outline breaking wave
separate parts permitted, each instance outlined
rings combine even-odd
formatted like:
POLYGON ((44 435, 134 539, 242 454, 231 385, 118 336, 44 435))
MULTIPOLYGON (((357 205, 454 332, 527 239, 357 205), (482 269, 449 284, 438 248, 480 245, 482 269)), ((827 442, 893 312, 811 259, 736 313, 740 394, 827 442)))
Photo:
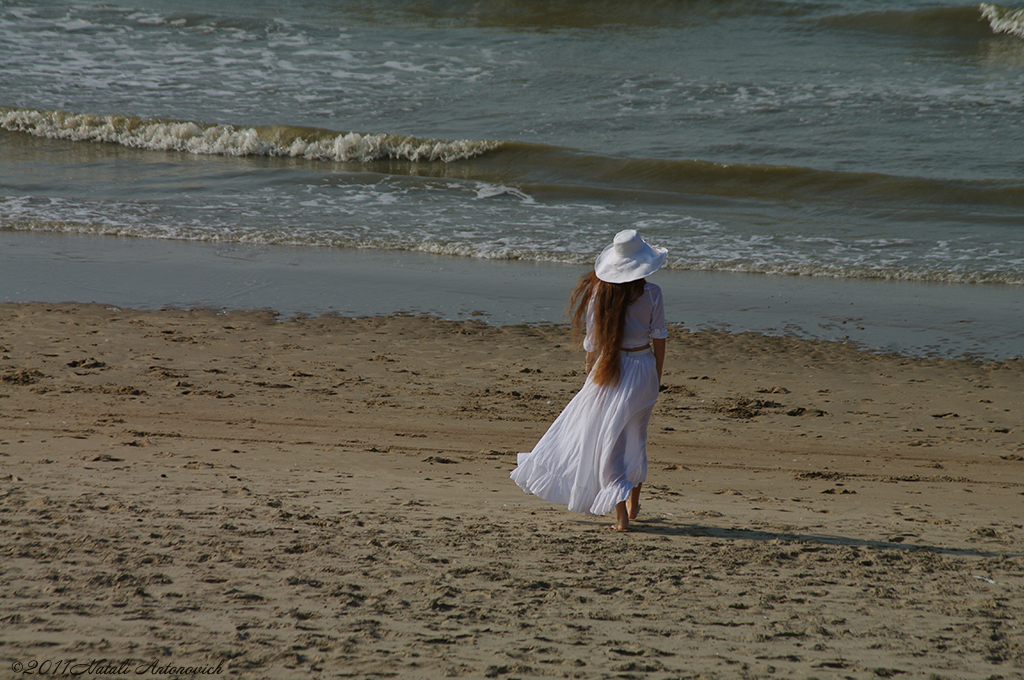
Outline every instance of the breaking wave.
POLYGON ((1005 34, 1024 39, 1024 9, 1011 8, 989 3, 960 7, 944 7, 910 10, 889 10, 832 16, 819 20, 823 24, 835 27, 903 34, 924 37, 949 37, 969 39, 983 39, 994 34, 1005 34))
POLYGON ((274 156, 345 162, 367 162, 386 159, 416 162, 452 162, 483 154, 495 148, 496 142, 428 139, 385 133, 364 134, 354 132, 342 133, 312 128, 300 128, 283 125, 244 127, 225 124, 206 124, 190 121, 143 119, 138 117, 24 109, 0 108, 0 128, 52 139, 109 143, 140 149, 234 156, 274 156))

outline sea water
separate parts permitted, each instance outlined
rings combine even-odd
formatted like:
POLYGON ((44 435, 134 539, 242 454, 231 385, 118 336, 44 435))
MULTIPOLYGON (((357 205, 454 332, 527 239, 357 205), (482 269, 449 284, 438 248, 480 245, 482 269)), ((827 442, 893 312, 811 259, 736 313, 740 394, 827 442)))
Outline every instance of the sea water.
MULTIPOLYGON (((73 254, 37 257, 56 236, 85 253, 108 278, 120 258, 146 256, 124 246, 126 236, 150 245, 176 243, 229 251, 250 248, 269 255, 236 258, 257 273, 277 252, 307 252, 299 261, 351 266, 353 252, 396 258, 434 257, 472 265, 478 279, 501 278, 512 262, 577 276, 620 229, 633 228, 670 251, 666 273, 686 277, 666 297, 708 302, 679 309, 680 323, 820 335, 843 311, 829 308, 828 292, 844 285, 860 326, 902 327, 904 339, 863 339, 870 347, 942 354, 1024 356, 1024 8, 989 3, 739 0, 409 2, 116 0, 102 3, 61 0, 6 0, 0 4, 0 230, 0 299, 25 300, 67 296, 51 284, 63 278, 77 291, 97 269, 76 268, 73 254), (740 309, 771 310, 766 301, 781 291, 814 301, 797 321, 745 320, 740 309), (883 320, 871 318, 879 298, 908 301, 883 320), (30 277, 14 261, 31 250, 36 270, 55 276, 30 277), (947 315, 934 338, 909 341, 947 315)), ((186 303, 128 261, 124 288, 147 293, 137 306, 186 303)), ((304 268, 296 266, 294 300, 264 302, 319 313, 314 283, 303 292, 304 268)), ((240 305, 239 291, 208 272, 210 305, 240 305)), ((489 303, 523 306, 509 290, 489 303)), ((523 316, 526 321, 557 321, 554 312, 523 316)), ((427 276, 418 285, 444 287, 427 276)), ((378 313, 403 308, 389 301, 378 313)))

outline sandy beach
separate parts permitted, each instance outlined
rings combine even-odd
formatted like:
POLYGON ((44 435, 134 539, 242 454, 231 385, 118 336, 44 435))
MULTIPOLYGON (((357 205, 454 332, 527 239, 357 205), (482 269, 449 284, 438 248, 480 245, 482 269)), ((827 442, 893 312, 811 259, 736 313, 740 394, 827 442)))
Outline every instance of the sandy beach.
POLYGON ((673 328, 648 446, 649 471, 640 518, 626 535, 607 530, 612 518, 585 518, 525 494, 508 479, 517 452, 529 450, 583 381, 582 356, 562 326, 495 325, 418 316, 297 318, 281 321, 270 312, 135 311, 98 305, 7 303, 0 313, 0 678, 49 673, 101 674, 102 661, 133 675, 206 674, 252 678, 532 678, 1020 678, 1024 668, 1024 361, 987 362, 872 354, 846 344, 673 328))

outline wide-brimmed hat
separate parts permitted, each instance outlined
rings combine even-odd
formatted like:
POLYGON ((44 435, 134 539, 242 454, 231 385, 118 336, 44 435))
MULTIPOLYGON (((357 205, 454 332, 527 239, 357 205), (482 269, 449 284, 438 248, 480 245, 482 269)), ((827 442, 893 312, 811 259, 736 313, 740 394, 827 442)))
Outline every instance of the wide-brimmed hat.
POLYGON ((658 270, 666 259, 667 249, 652 246, 645 242, 634 229, 627 229, 616 234, 611 245, 605 248, 595 261, 595 273, 600 280, 611 283, 624 283, 644 278, 658 270))

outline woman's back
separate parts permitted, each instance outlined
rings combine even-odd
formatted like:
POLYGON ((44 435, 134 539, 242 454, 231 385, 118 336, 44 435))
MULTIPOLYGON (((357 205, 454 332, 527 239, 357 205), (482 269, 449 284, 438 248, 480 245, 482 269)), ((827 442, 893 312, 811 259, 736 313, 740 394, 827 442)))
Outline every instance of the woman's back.
POLYGON ((648 344, 651 338, 667 337, 667 331, 665 327, 664 310, 661 289, 656 285, 648 282, 645 286, 643 295, 627 309, 625 321, 622 348, 631 348, 638 347, 648 344))
MULTIPOLYGON (((665 326, 664 307, 661 289, 655 284, 646 281, 642 295, 627 308, 624 321, 623 334, 619 346, 624 349, 640 347, 649 343, 651 338, 667 338, 667 330, 665 326)), ((594 351, 598 348, 594 332, 594 309, 588 309, 587 324, 587 333, 584 343, 584 350, 594 351)))

